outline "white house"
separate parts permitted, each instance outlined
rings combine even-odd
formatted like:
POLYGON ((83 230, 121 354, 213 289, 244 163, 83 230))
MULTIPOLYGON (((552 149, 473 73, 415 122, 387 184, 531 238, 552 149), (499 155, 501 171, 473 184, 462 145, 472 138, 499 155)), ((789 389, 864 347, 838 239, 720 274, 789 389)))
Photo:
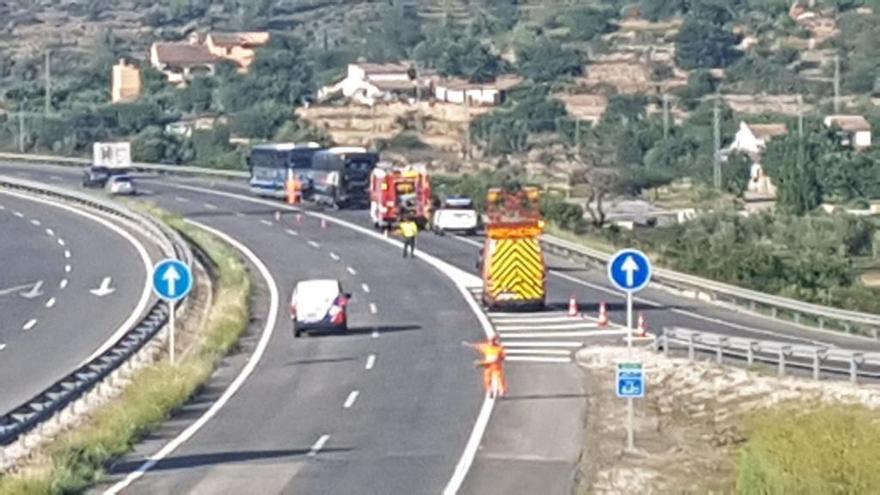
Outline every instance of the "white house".
POLYGON ((449 79, 439 78, 434 81, 434 96, 436 100, 449 103, 473 105, 497 105, 502 103, 506 97, 507 91, 521 82, 521 78, 510 76, 502 76, 493 82, 483 83, 473 83, 460 79, 449 79))
POLYGON ((346 77, 335 84, 318 89, 318 99, 323 100, 335 94, 341 94, 345 97, 366 105, 372 106, 377 100, 390 100, 404 96, 415 96, 418 89, 427 89, 429 85, 427 81, 417 79, 414 69, 402 64, 349 63, 346 77))
POLYGON ((840 128, 843 146, 850 146, 856 149, 863 149, 871 146, 872 142, 872 129, 870 123, 863 117, 859 115, 830 115, 825 117, 824 122, 825 126, 840 128))
POLYGON ((787 134, 788 130, 785 124, 749 124, 741 122, 732 144, 728 147, 728 151, 738 151, 748 154, 757 161, 770 139, 774 137, 787 134))

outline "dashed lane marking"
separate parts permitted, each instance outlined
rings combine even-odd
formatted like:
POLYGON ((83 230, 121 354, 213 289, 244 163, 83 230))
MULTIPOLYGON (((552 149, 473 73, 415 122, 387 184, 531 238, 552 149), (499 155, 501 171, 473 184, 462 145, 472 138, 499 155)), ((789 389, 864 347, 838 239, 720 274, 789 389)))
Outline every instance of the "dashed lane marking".
POLYGON ((19 218, 23 218, 24 216, 24 214, 18 211, 15 211, 14 210, 13 215, 19 218))
POLYGON ((349 394, 344 403, 343 406, 346 410, 352 407, 357 399, 359 395, 359 391, 355 390, 349 394))
POLYGON ((55 305, 56 301, 56 299, 57 298, 53 297, 46 302, 45 307, 47 308, 51 308, 55 305))
POLYGON ((318 249, 320 248, 320 244, 318 242, 311 240, 312 241, 308 241, 308 244, 313 247, 313 248, 318 249))
POLYGON ((332 260, 336 261, 340 261, 340 256, 337 254, 333 252, 330 252, 329 255, 332 260))
POLYGON ((67 287, 68 283, 68 279, 62 279, 59 284, 59 288, 61 289, 65 289, 67 287))
POLYGON ((175 200, 181 203, 187 203, 190 201, 186 198, 182 198, 184 197, 177 196, 176 198, 175 196, 175 200))
POLYGON ((217 210, 219 208, 215 205, 210 203, 204 203, 204 207, 207 209, 213 210, 217 210))
POLYGON ((41 222, 37 219, 33 219, 29 222, 33 225, 36 226, 41 226, 41 222))
POLYGON ((285 232, 289 235, 294 236, 298 236, 299 234, 296 230, 290 229, 286 229, 285 232))
POLYGON ((65 274, 66 273, 70 273, 72 269, 72 266, 68 264, 64 267, 65 274))
POLYGON ((71 258, 71 252, 69 250, 65 250, 64 253, 64 257, 67 259, 71 258))
POLYGON ((353 276, 357 274, 357 271, 353 268, 349 266, 345 269, 347 270, 349 274, 353 276))
POLYGON ((63 247, 66 246, 66 242, 64 239, 60 238, 58 240, 57 238, 57 243, 61 246, 63 247))
POLYGON ((376 304, 371 302, 370 304, 369 302, 369 309, 372 314, 376 314, 377 312, 377 308, 376 304))
POLYGON ((374 366, 376 361, 376 355, 374 354, 370 354, 367 358, 365 365, 365 369, 367 370, 371 370, 374 366))
POLYGON ((379 332, 378 328, 374 328, 370 337, 375 339, 379 337, 379 332))
POLYGON ((46 228, 45 231, 45 232, 48 236, 53 237, 55 236, 55 234, 54 230, 50 228, 46 228))
POLYGON ((368 284, 364 283, 361 286, 362 290, 366 293, 370 293, 370 288, 368 284))
POLYGON ((34 328, 34 326, 38 323, 37 319, 30 319, 24 324, 22 328, 24 331, 28 331, 34 328))
POLYGON ((308 456, 314 457, 322 449, 329 439, 331 437, 327 434, 323 434, 311 447, 308 456))
POLYGON ((263 219, 261 222, 262 224, 267 226, 271 226, 274 224, 271 221, 263 219))

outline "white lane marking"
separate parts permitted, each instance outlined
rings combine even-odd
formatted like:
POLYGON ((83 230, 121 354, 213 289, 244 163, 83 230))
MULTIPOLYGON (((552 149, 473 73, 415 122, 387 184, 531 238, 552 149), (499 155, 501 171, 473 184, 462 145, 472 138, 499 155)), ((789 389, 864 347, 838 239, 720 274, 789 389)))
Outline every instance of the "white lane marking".
POLYGON ((71 252, 69 250, 65 250, 64 253, 64 258, 68 259, 71 258, 71 252))
POLYGON ((41 226, 41 222, 40 221, 36 219, 32 219, 30 222, 32 225, 37 226, 41 226))
POLYGON ((354 268, 349 266, 345 269, 347 270, 349 274, 353 276, 357 274, 357 272, 354 268))
POLYGON ((247 216, 244 213, 240 212, 235 212, 235 216, 238 217, 243 218, 247 216))
MULTIPOLYGON (((490 321, 470 294, 469 287, 478 287, 481 283, 480 278, 421 250, 416 253, 416 257, 437 269, 452 280, 478 320, 486 337, 491 337, 495 333, 490 321)), ((472 464, 488 424, 496 400, 486 395, 464 450, 455 467, 453 473, 444 490, 443 494, 455 494, 461 486, 472 464)), ((330 216, 309 212, 305 212, 309 216, 322 219, 401 249, 404 244, 400 241, 385 237, 367 228, 330 216)), ((174 183, 171 187, 232 198, 239 201, 273 207, 278 207, 277 203, 233 193, 174 183)), ((282 205, 287 211, 302 212, 300 209, 282 205)))
POLYGON ((374 366, 376 361, 376 355, 374 354, 369 354, 367 358, 365 365, 365 369, 367 370, 371 370, 374 366))
POLYGON ((31 330, 37 323, 37 319, 30 319, 23 325, 22 330, 27 331, 31 330))
POLYGON ((505 351, 508 356, 515 355, 544 355, 567 356, 571 355, 572 351, 560 349, 540 349, 518 348, 516 349, 506 349, 505 351))
POLYGON ((504 340, 504 347, 509 348, 521 347, 548 348, 579 348, 584 346, 584 344, 580 342, 566 341, 518 341, 512 342, 504 340))
POLYGON ((67 287, 68 283, 68 279, 62 279, 59 284, 59 288, 61 289, 65 289, 67 287))
POLYGON ((329 439, 331 437, 327 434, 323 434, 311 447, 308 456, 314 456, 322 449, 329 439))
POLYGON ((55 234, 54 230, 50 228, 46 228, 45 231, 48 236, 54 236, 55 234))
POLYGON ((372 314, 376 314, 377 312, 377 308, 376 304, 371 302, 370 304, 369 302, 369 309, 372 314))
POLYGON ((272 226, 273 224, 272 222, 268 220, 262 219, 260 222, 264 225, 268 226, 272 226))
POLYGON ((66 273, 70 273, 72 269, 72 267, 70 264, 66 264, 64 267, 65 274, 66 273))
POLYGON ((207 209, 213 210, 217 210, 219 208, 215 205, 210 203, 204 203, 204 207, 207 209))
POLYGON ((225 233, 197 222, 187 219, 186 222, 217 236, 244 254, 258 269, 267 284, 270 294, 270 306, 266 322, 259 341, 253 353, 239 374, 221 395, 202 416, 156 453, 148 457, 146 461, 123 479, 104 492, 104 495, 116 495, 140 478, 160 461, 172 453, 181 445, 187 441, 218 413, 239 389, 253 372, 266 350, 274 330, 279 304, 279 291, 276 283, 265 263, 256 256, 251 250, 235 239, 225 233))
POLYGON ((15 211, 14 210, 13 215, 19 218, 23 218, 24 216, 24 214, 18 211, 15 211))
POLYGON ((300 234, 296 231, 291 229, 286 229, 285 232, 289 235, 293 236, 297 236, 300 234))
POLYGON ((379 332, 378 328, 374 328, 371 334, 371 338, 375 339, 378 338, 379 338, 379 332))
POLYGON ((508 356, 504 361, 517 362, 527 362, 550 363, 569 363, 573 360, 569 357, 564 358, 560 357, 553 357, 531 356, 508 356))
POLYGON ((45 307, 47 308, 51 308, 55 305, 56 301, 56 299, 57 298, 53 297, 46 302, 45 307))
POLYGON ((337 254, 331 251, 329 254, 330 258, 335 261, 339 261, 340 260, 340 256, 337 254))
POLYGON ((320 244, 317 242, 313 240, 309 240, 311 241, 308 241, 308 244, 314 248, 318 249, 320 248, 320 244))
POLYGON ((370 288, 368 284, 364 283, 361 286, 362 290, 366 293, 370 293, 370 288))
POLYGON ((4 205, 0 204, 0 211, 4 210, 7 208, 4 205))
POLYGON ((626 335, 627 330, 588 330, 586 331, 561 331, 539 332, 515 332, 509 333, 505 332, 501 332, 505 339, 536 338, 546 337, 549 338, 564 338, 587 337, 626 335))
POLYGON ((49 178, 52 180, 57 181, 61 181, 64 180, 60 177, 56 175, 52 175, 49 178))
POLYGON ((4 289, 0 289, 0 296, 10 294, 21 291, 23 289, 30 289, 26 292, 24 297, 29 298, 30 293, 34 295, 31 297, 36 297, 40 294, 39 289, 42 285, 42 281, 38 281, 38 282, 16 286, 4 289))
POLYGON ((589 329, 598 328, 598 323, 592 323, 582 322, 565 325, 516 325, 512 326, 496 325, 496 329, 501 332, 541 331, 550 330, 566 330, 589 329))
POLYGON ((348 395, 348 396, 343 405, 344 408, 347 409, 351 408, 357 399, 359 395, 359 391, 355 390, 348 395))
POLYGON ((491 313, 489 315, 493 322, 497 324, 533 323, 548 323, 571 322, 581 322, 585 320, 575 317, 564 316, 556 317, 544 317, 526 318, 522 317, 516 318, 502 317, 498 317, 491 313))
POLYGON ((0 351, 3 351, 7 346, 6 344, 0 343, 0 351))
POLYGON ((66 243, 64 239, 60 238, 58 238, 57 241, 58 244, 63 247, 66 246, 66 243))
POLYGON ((190 201, 186 198, 182 198, 184 197, 177 196, 176 198, 175 196, 175 200, 181 203, 187 203, 190 201))

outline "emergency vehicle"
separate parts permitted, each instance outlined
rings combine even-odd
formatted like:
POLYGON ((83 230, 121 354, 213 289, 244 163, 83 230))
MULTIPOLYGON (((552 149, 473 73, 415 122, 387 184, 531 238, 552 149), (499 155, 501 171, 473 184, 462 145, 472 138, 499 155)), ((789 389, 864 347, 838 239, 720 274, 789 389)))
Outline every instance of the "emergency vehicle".
POLYGON ((432 194, 428 175, 424 167, 414 167, 400 168, 380 165, 372 171, 370 182, 370 213, 374 226, 379 229, 391 228, 409 215, 413 215, 420 229, 425 228, 431 218, 432 194))
POLYGON ((488 309, 538 310, 543 309, 546 295, 546 266, 543 251, 539 241, 544 225, 539 206, 540 193, 536 187, 524 187, 517 190, 489 189, 487 196, 487 213, 486 236, 478 263, 483 281, 482 301, 488 309))

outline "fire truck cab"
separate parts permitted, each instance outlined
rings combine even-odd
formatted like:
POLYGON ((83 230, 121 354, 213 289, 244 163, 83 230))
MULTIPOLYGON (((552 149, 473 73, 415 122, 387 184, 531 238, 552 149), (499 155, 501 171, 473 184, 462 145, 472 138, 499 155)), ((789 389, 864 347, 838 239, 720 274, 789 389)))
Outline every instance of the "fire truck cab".
POLYGON ((424 167, 413 167, 401 168, 380 165, 371 173, 370 186, 370 213, 374 226, 378 229, 384 229, 391 228, 408 216, 412 215, 421 229, 426 227, 431 217, 432 195, 429 177, 424 167))

